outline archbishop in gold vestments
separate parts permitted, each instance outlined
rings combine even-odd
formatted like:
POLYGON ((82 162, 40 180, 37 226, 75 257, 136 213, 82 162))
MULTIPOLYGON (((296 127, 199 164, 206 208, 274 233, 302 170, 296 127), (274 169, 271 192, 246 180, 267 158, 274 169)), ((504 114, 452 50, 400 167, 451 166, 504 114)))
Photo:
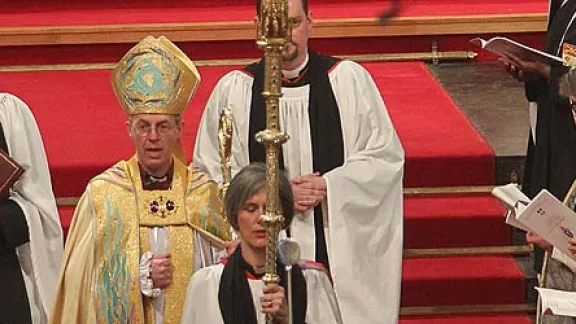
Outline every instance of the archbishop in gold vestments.
POLYGON ((179 323, 185 299, 186 288, 194 270, 212 262, 209 255, 202 256, 210 247, 210 241, 191 226, 196 225, 218 236, 227 238, 228 225, 219 218, 220 204, 217 185, 209 180, 203 172, 187 167, 175 159, 172 189, 143 191, 136 158, 127 161, 123 161, 93 179, 78 204, 68 238, 64 259, 64 269, 52 321, 56 323, 153 323, 153 299, 141 295, 139 280, 140 251, 150 251, 148 228, 169 226, 169 244, 174 268, 171 285, 167 288, 164 309, 164 322, 169 323, 179 323), (151 212, 148 204, 158 196, 176 202, 175 214, 162 217, 151 212))
POLYGON ((130 117, 128 123, 132 140, 136 148, 136 155, 127 161, 122 161, 91 180, 77 206, 67 241, 55 305, 51 323, 180 323, 188 282, 196 269, 213 264, 219 251, 212 243, 217 241, 214 237, 229 241, 229 225, 222 217, 218 186, 201 171, 185 165, 176 155, 180 147, 171 145, 179 140, 181 126, 180 115, 187 105, 200 78, 191 61, 165 38, 148 37, 129 52, 113 72, 113 85, 120 102, 130 117), (170 281, 164 290, 155 286, 151 278, 151 255, 166 258, 170 252, 170 281), (161 179, 151 173, 150 157, 141 147, 153 142, 156 150, 162 150, 164 165, 169 172, 161 179), (149 120, 164 120, 159 124, 151 125, 149 120), (171 121, 177 125, 168 126, 171 121))

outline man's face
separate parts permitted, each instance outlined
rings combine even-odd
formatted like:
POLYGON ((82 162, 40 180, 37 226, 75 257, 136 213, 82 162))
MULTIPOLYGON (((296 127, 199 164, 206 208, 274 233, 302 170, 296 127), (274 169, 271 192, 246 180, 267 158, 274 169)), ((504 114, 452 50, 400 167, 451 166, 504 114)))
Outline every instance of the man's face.
POLYGON ((172 161, 172 156, 173 148, 180 138, 182 129, 181 122, 177 123, 177 119, 174 115, 151 114, 139 114, 130 118, 128 125, 130 135, 135 147, 138 160, 149 172, 153 173, 163 171, 169 167, 172 161))
POLYGON ((290 42, 285 47, 283 53, 283 58, 284 62, 303 61, 308 51, 308 41, 312 28, 312 20, 306 13, 303 8, 301 0, 289 0, 288 4, 289 10, 289 18, 292 24, 292 37, 290 42))

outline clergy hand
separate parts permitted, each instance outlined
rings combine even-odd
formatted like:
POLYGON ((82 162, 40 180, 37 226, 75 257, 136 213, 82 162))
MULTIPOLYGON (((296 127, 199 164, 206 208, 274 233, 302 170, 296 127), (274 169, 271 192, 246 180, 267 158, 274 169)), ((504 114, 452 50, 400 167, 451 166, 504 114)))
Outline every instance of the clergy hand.
POLYGON ((265 314, 271 314, 274 318, 274 323, 287 323, 288 317, 286 301, 284 288, 276 284, 267 284, 263 290, 263 294, 260 299, 261 299, 262 311, 265 314))
POLYGON ((322 202, 322 200, 326 198, 327 193, 326 182, 324 178, 317 173, 313 173, 313 174, 295 177, 292 181, 292 188, 294 196, 294 208, 297 213, 302 213, 310 209, 315 207, 322 202))
POLYGON ((507 72, 515 78, 520 81, 531 81, 535 80, 539 78, 544 78, 548 81, 550 74, 550 66, 546 64, 539 61, 525 61, 518 57, 510 53, 507 58, 500 58, 499 60, 503 62, 506 68, 507 72))
POLYGON ((151 260, 151 265, 150 274, 153 284, 154 288, 158 288, 163 289, 167 288, 171 281, 171 270, 172 272, 170 254, 159 257, 154 256, 151 260))
POLYGON ((552 245, 538 235, 532 232, 528 232, 526 235, 526 239, 528 243, 533 244, 535 244, 539 246, 543 249, 549 252, 552 250, 552 245))

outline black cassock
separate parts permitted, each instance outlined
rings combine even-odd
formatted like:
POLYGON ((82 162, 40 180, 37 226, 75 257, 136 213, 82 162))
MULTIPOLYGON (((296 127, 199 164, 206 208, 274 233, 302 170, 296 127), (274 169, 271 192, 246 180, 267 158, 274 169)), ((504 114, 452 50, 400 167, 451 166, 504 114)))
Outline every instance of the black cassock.
MULTIPOLYGON (((0 324, 10 324, 14 323, 21 324, 31 323, 30 308, 25 285, 16 251, 16 247, 29 242, 29 232, 25 216, 19 205, 6 197, 0 197, 0 296, 2 296, 2 302, 0 302, 0 324)), ((0 148, 9 154, 2 125, 0 122, 0 148)))
MULTIPOLYGON (((548 190, 561 201, 567 193, 576 177, 576 130, 570 104, 566 98, 559 96, 558 89, 560 77, 567 71, 567 67, 559 66, 551 66, 550 78, 549 82, 543 79, 526 83, 526 93, 528 100, 538 102, 536 133, 536 144, 532 139, 532 135, 530 133, 523 187, 524 192, 532 199, 542 189, 548 190)), ((562 0, 552 0, 549 23, 545 46, 545 51, 556 56, 561 55, 563 43, 576 44, 576 23, 572 21, 576 10, 576 0, 569 0, 561 7, 562 0)), ((540 272, 544 253, 538 247, 535 252, 535 270, 540 272)))

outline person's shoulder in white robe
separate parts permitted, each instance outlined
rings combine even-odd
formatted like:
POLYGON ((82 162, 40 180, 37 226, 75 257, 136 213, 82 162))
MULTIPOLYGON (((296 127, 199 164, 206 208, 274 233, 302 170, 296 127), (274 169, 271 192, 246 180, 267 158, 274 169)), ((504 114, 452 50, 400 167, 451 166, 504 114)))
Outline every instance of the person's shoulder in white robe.
MULTIPOLYGON (((194 273, 189 284, 182 318, 182 324, 198 324, 202 323, 223 324, 223 319, 220 310, 218 298, 220 281, 224 267, 223 263, 203 268, 194 273)), ((306 280, 308 301, 306 319, 306 324, 342 324, 338 306, 331 282, 327 274, 318 267, 310 266, 310 263, 301 263, 303 267, 302 271, 306 280)), ((264 285, 262 281, 249 279, 249 284, 252 292, 259 323, 264 323, 264 318, 257 303, 264 285)))

